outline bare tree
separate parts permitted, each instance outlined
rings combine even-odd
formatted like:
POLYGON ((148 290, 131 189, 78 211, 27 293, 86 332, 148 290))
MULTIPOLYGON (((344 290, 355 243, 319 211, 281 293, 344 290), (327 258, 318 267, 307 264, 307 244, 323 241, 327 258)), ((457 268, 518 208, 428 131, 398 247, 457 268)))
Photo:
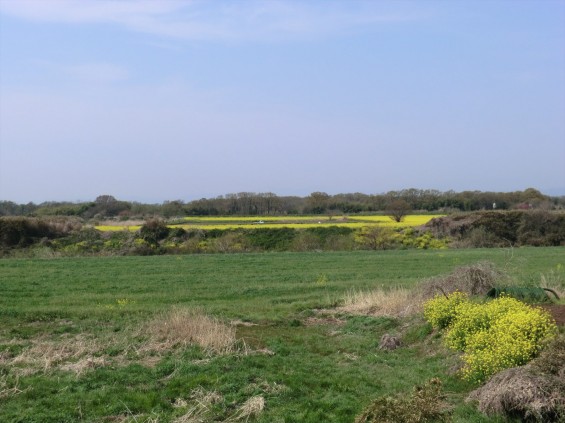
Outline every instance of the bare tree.
POLYGON ((390 202, 388 206, 387 214, 393 221, 397 222, 401 222, 404 218, 411 210, 410 206, 405 200, 397 199, 390 202))

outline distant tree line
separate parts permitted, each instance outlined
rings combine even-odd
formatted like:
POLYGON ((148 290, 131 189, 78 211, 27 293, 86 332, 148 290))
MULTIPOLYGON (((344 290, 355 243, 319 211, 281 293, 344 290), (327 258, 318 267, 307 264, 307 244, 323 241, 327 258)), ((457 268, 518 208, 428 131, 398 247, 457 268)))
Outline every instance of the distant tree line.
POLYGON ((331 215, 365 213, 392 213, 400 209, 404 211, 435 212, 471 211, 484 210, 539 209, 548 210, 565 208, 565 197, 550 197, 533 188, 513 192, 449 191, 427 190, 410 188, 381 194, 371 194, 355 193, 330 195, 324 192, 314 192, 305 197, 291 196, 279 196, 271 192, 263 193, 243 192, 185 202, 181 200, 166 201, 161 204, 146 204, 118 200, 110 195, 102 195, 90 202, 52 202, 19 204, 9 201, 0 201, 0 216, 74 216, 86 219, 107 218, 127 219, 137 217, 145 218, 151 216, 168 218, 180 216, 253 215, 327 214, 331 215))

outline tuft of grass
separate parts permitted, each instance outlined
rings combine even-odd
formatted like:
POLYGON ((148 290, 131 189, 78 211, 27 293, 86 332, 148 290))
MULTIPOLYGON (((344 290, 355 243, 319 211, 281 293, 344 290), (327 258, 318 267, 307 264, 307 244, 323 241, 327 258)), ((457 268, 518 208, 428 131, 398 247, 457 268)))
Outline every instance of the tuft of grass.
POLYGON ((560 267, 556 270, 553 269, 548 272, 541 274, 540 281, 540 286, 543 288, 548 288, 554 291, 558 296, 560 300, 565 300, 565 272, 562 271, 560 267))
POLYGON ((225 354, 237 351, 239 344, 236 338, 236 329, 232 326, 225 324, 216 318, 205 314, 202 310, 181 308, 174 308, 154 318, 148 325, 147 330, 150 339, 142 349, 154 351, 170 350, 180 346, 197 345, 204 349, 208 354, 225 354))
POLYGON ((367 291, 361 290, 348 292, 343 299, 343 305, 337 309, 347 313, 380 316, 405 317, 417 313, 421 308, 422 300, 411 290, 403 288, 393 288, 388 290, 380 289, 367 291))
POLYGON ((245 401, 237 410, 233 417, 228 420, 234 422, 241 421, 248 422, 251 417, 255 418, 259 416, 263 411, 265 407, 265 401, 264 396, 258 395, 250 398, 245 401))

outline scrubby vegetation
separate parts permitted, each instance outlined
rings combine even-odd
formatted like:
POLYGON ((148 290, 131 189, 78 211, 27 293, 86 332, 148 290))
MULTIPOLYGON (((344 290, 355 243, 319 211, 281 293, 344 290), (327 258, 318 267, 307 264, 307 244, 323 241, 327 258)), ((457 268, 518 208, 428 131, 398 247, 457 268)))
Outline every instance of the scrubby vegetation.
POLYGON ((481 212, 467 214, 458 214, 435 219, 425 226, 437 237, 448 237, 453 240, 453 246, 461 248, 470 247, 502 247, 530 245, 535 246, 557 246, 565 244, 565 213, 552 212, 544 210, 517 210, 513 211, 481 212))
POLYGON ((424 384, 425 385, 415 387, 411 395, 399 395, 396 397, 382 397, 375 400, 361 415, 356 418, 355 423, 390 423, 411 422, 409 423, 447 422, 451 421, 449 413, 446 409, 445 401, 445 396, 442 391, 441 383, 440 379, 434 378, 424 384))
POLYGON ((437 249, 469 247, 527 246, 557 246, 565 244, 565 214, 559 212, 515 211, 509 212, 478 212, 462 216, 457 215, 432 219, 428 224, 419 227, 401 226, 388 226, 377 220, 373 222, 366 217, 358 222, 351 218, 349 223, 326 221, 317 225, 299 224, 292 227, 281 224, 264 227, 258 224, 240 228, 229 226, 213 225, 198 227, 187 226, 181 221, 168 222, 161 219, 152 218, 135 227, 125 225, 122 230, 99 230, 77 218, 53 217, 0 217, 0 254, 7 256, 140 255, 207 253, 233 253, 275 251, 332 251, 414 249, 437 249))

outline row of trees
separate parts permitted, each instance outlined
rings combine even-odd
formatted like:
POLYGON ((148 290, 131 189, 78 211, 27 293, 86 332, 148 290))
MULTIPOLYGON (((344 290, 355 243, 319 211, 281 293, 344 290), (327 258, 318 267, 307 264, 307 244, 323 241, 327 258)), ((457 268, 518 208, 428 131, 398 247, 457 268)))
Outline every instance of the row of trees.
POLYGON ((533 188, 514 192, 492 192, 470 191, 462 192, 414 189, 403 190, 371 195, 360 193, 330 195, 324 192, 313 192, 308 197, 288 196, 278 196, 272 192, 262 193, 243 192, 185 202, 181 200, 167 201, 161 204, 145 204, 118 200, 110 195, 101 195, 91 202, 74 203, 70 202, 55 202, 19 204, 9 201, 0 201, 0 216, 76 216, 84 218, 115 217, 127 218, 132 217, 159 216, 167 218, 178 216, 235 215, 341 214, 384 212, 389 213, 400 210, 404 213, 408 210, 426 211, 431 212, 467 211, 499 209, 565 209, 565 197, 550 197, 533 188))

